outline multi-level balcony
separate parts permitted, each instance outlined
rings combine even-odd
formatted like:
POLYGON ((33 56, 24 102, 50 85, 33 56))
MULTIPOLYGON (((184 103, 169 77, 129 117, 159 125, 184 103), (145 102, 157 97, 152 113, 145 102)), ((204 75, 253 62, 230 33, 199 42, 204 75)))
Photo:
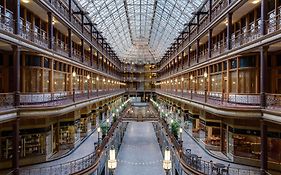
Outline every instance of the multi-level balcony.
MULTIPOLYGON (((25 18, 20 17, 19 24, 19 30, 16 34, 15 28, 16 22, 12 11, 6 9, 5 14, 2 13, 0 16, 0 31, 9 36, 14 37, 27 43, 34 45, 39 48, 43 49, 47 51, 51 51, 57 54, 83 64, 100 70, 103 69, 109 69, 106 67, 110 67, 110 69, 114 69, 116 71, 109 71, 106 73, 116 76, 121 76, 116 72, 120 70, 119 69, 120 62, 115 59, 112 59, 110 55, 103 49, 99 43, 89 31, 90 30, 89 26, 84 26, 84 33, 75 34, 75 38, 74 39, 71 33, 72 42, 76 42, 79 37, 83 38, 85 42, 84 47, 77 45, 82 49, 77 49, 72 43, 72 48, 69 48, 69 36, 65 36, 66 39, 64 40, 60 37, 55 36, 51 37, 49 35, 47 27, 48 23, 42 22, 43 24, 32 23, 25 18), (92 56, 91 57, 91 53, 87 53, 89 47, 95 48, 97 50, 92 52, 93 55, 95 51, 103 60, 107 60, 108 64, 98 65, 92 64, 89 60, 94 59, 98 56, 92 56), (82 50, 83 49, 86 54, 82 56, 82 50), (86 42, 90 43, 92 44, 86 44, 86 42), (85 56, 88 59, 84 59, 85 56), (50 43, 50 38, 52 40, 50 43)), ((65 18, 79 31, 82 29, 82 26, 79 18, 73 14, 71 15, 67 15, 68 11, 68 7, 64 3, 66 2, 56 1, 44 1, 44 3, 49 3, 55 8, 52 10, 57 11, 65 18)), ((0 11, 3 12, 3 8, 4 7, 0 6, 0 11)), ((59 29, 63 31, 67 30, 67 25, 65 29, 59 29)), ((102 60, 98 62, 95 64, 100 64, 102 60)))
MULTIPOLYGON (((182 53, 185 53, 184 60, 179 63, 181 64, 173 64, 171 69, 176 69, 177 65, 179 65, 177 69, 179 72, 197 64, 206 62, 207 60, 210 61, 215 58, 221 57, 222 58, 227 55, 231 55, 235 51, 246 48, 249 49, 254 49, 260 46, 262 40, 269 38, 274 38, 275 34, 279 34, 281 25, 279 12, 281 7, 280 6, 273 10, 267 13, 267 20, 263 23, 265 23, 265 33, 266 34, 262 35, 262 23, 260 18, 255 19, 254 21, 250 21, 246 26, 242 26, 241 29, 233 31, 230 36, 230 50, 228 46, 227 36, 225 36, 219 41, 214 41, 211 43, 210 52, 211 58, 208 54, 209 48, 199 49, 197 56, 195 49, 197 51, 196 41, 200 39, 200 46, 201 44, 201 40, 204 42, 208 42, 208 40, 204 38, 209 37, 208 30, 213 29, 217 31, 223 27, 227 27, 227 22, 225 22, 225 18, 226 14, 232 10, 234 4, 238 4, 243 7, 244 3, 236 1, 232 1, 228 6, 227 0, 223 0, 219 1, 216 1, 212 8, 211 17, 211 21, 209 15, 201 15, 200 22, 197 30, 197 26, 191 26, 190 28, 191 32, 186 36, 184 40, 173 53, 161 61, 159 71, 162 78, 171 74, 163 70, 166 67, 179 57, 181 57, 182 53), (191 54, 187 57, 188 47, 192 48, 191 49, 191 54), (278 14, 275 14, 277 10, 278 14), (253 43, 259 43, 254 45, 253 43), (221 25, 225 24, 226 26, 221 25)), ((241 15, 236 13, 236 18, 242 17, 241 15)))

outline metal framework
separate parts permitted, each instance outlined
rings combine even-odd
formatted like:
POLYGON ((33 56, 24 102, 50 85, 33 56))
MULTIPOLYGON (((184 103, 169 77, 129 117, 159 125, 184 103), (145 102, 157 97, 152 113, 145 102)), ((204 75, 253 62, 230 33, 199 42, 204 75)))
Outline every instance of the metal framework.
POLYGON ((154 63, 159 62, 164 55, 167 49, 178 35, 186 27, 183 25, 190 21, 192 17, 192 12, 196 12, 204 0, 77 0, 85 11, 88 12, 88 16, 92 21, 93 23, 97 24, 97 29, 102 32, 103 37, 107 38, 107 41, 115 51, 122 62, 141 64, 146 63, 154 63))

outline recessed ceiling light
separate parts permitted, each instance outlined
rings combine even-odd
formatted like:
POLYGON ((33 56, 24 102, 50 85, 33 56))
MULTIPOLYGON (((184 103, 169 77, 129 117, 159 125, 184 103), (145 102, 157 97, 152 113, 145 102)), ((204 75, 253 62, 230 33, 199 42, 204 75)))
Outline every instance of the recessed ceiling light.
POLYGON ((253 0, 252 3, 252 4, 256 4, 260 2, 260 0, 253 0))
POLYGON ((22 0, 23 3, 30 3, 30 0, 22 0))

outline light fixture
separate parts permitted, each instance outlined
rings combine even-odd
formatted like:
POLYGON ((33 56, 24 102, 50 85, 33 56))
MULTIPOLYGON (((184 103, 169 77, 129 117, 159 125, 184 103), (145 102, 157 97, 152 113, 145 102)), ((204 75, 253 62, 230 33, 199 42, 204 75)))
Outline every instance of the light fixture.
POLYGON ((172 118, 171 120, 171 124, 174 122, 172 118))
POLYGON ((163 167, 165 171, 169 171, 171 168, 171 160, 170 151, 168 147, 166 147, 164 154, 163 167))
POLYGON ((183 132, 183 131, 181 127, 179 129, 180 134, 181 133, 183 132))
POLYGON ((184 81, 184 78, 182 76, 181 81, 184 81))
POLYGON ((112 170, 114 170, 117 166, 117 162, 115 156, 116 155, 115 150, 113 144, 109 152, 109 153, 108 168, 112 170))
POLYGON ((260 2, 260 0, 253 0, 252 3, 252 4, 256 4, 260 2))
POLYGON ((105 82, 105 79, 103 79, 103 82, 105 82))
POLYGON ((30 3, 30 0, 22 0, 23 3, 30 3))
POLYGON ((192 76, 191 74, 190 79, 193 80, 193 75, 192 76))
POLYGON ((99 126, 97 129, 98 134, 99 133, 101 132, 101 128, 99 126))
POLYGON ((87 77, 88 81, 90 79, 90 75, 88 73, 87 77))
POLYGON ((207 78, 208 74, 205 70, 204 75, 204 77, 207 78))
POLYGON ((73 77, 76 77, 76 73, 75 70, 72 74, 73 77))
POLYGON ((97 75, 96 80, 99 81, 99 77, 97 75))
POLYGON ((107 117, 106 122, 109 123, 109 118, 108 119, 107 117))

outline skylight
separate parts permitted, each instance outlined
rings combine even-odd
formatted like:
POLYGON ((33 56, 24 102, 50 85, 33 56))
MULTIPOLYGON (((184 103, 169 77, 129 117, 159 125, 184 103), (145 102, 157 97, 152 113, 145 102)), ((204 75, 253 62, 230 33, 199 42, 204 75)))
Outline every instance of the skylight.
POLYGON ((140 64, 147 63, 154 63, 159 62, 164 55, 166 50, 184 28, 184 24, 190 21, 192 17, 191 13, 197 10, 202 3, 203 0, 77 0, 88 14, 93 23, 97 24, 97 28, 107 40, 107 41, 116 53, 120 60, 124 62, 140 64))

